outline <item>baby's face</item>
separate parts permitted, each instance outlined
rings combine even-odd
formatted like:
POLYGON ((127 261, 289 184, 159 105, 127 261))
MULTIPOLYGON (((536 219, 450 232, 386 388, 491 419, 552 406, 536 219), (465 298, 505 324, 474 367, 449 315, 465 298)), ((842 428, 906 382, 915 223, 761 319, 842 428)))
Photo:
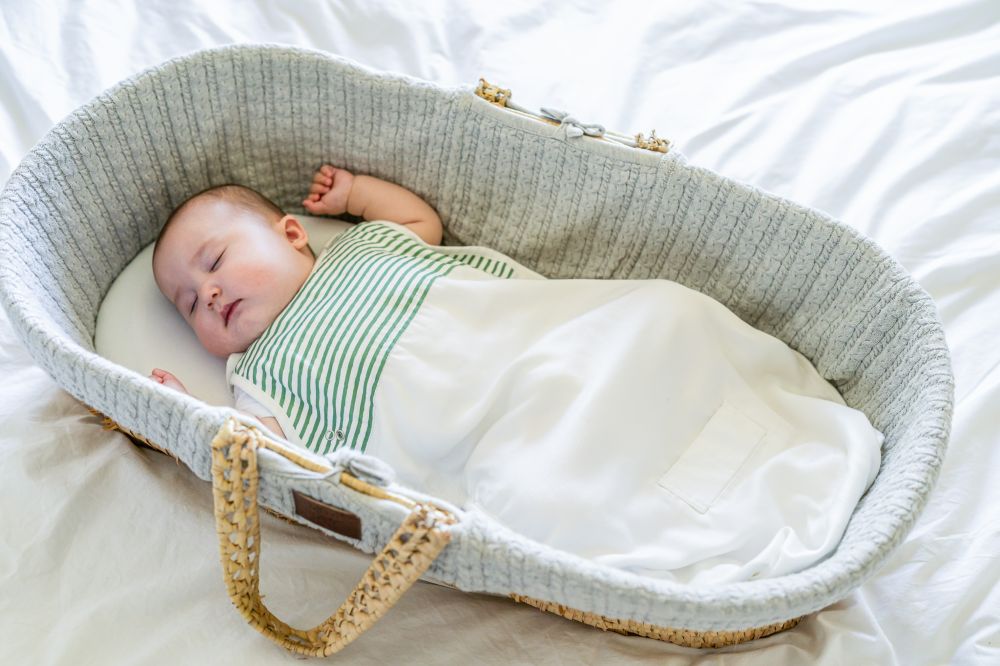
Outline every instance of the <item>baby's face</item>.
POLYGON ((154 276, 159 289, 175 306, 195 332, 202 345, 212 354, 223 357, 243 351, 262 334, 291 300, 311 272, 314 261, 307 246, 308 236, 298 220, 289 215, 275 221, 219 198, 207 197, 191 201, 179 212, 158 244, 153 261, 154 276))

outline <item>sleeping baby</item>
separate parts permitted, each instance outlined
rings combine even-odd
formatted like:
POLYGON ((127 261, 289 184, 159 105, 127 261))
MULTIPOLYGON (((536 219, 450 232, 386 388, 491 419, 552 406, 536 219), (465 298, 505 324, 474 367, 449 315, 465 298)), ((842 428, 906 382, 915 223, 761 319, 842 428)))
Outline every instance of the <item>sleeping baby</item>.
MULTIPOLYGON (((302 224, 255 190, 236 185, 216 186, 189 198, 170 215, 157 240, 153 257, 153 271, 157 286, 191 326, 203 346, 214 355, 225 357, 243 352, 256 341, 289 304, 313 270, 315 257, 302 224)), ((306 209, 317 215, 341 215, 347 213, 369 219, 397 220, 433 246, 441 242, 442 228, 438 215, 426 202, 402 187, 374 177, 354 175, 345 170, 326 165, 316 172, 309 196, 302 202, 306 209)), ((279 435, 286 436, 278 420, 240 389, 235 388, 236 407, 261 419, 262 423, 279 435)), ((155 368, 150 378, 174 389, 187 392, 182 382, 168 371, 155 368)))
MULTIPOLYGON (((708 585, 781 575, 814 565, 835 548, 855 506, 878 472, 882 436, 860 411, 852 409, 799 352, 747 324, 714 299, 669 280, 546 279, 505 254, 480 246, 442 246, 442 221, 429 204, 399 185, 325 165, 315 175, 303 207, 313 215, 354 215, 366 220, 335 237, 314 255, 301 222, 253 190, 233 184, 212 188, 189 198, 170 215, 156 243, 152 264, 156 282, 209 352, 227 359, 226 372, 238 409, 257 418, 277 435, 322 455, 344 448, 378 457, 391 465, 404 485, 483 514, 540 543, 634 573, 708 585)), ((153 369, 152 379, 182 392, 185 386, 168 371, 153 369)))

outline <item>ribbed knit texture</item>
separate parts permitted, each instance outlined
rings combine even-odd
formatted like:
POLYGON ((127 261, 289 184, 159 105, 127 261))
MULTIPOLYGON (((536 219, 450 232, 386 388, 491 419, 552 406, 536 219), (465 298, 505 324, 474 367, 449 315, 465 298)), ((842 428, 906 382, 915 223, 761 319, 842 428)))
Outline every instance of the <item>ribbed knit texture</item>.
MULTIPOLYGON (((467 515, 429 574, 466 590, 523 594, 611 617, 700 630, 742 629, 797 617, 835 602, 860 585, 904 538, 924 504, 941 465, 950 427, 954 384, 943 332, 932 300, 891 258, 854 230, 820 213, 688 164, 680 155, 650 153, 588 138, 567 138, 560 129, 497 108, 474 96, 472 88, 448 89, 406 77, 379 73, 329 54, 272 46, 233 46, 192 54, 133 77, 86 104, 50 131, 15 170, 0 197, 0 296, 16 329, 39 364, 78 399, 175 452, 203 480, 210 477, 209 443, 227 415, 236 413, 175 393, 93 353, 97 308, 116 276, 155 237, 168 212, 191 193, 216 183, 237 182, 254 187, 295 213, 314 170, 326 162, 400 183, 426 199, 443 217, 446 244, 491 246, 550 278, 669 278, 714 297, 755 327, 780 338, 799 351, 886 435, 882 470, 858 506, 837 552, 804 572, 767 580, 700 588, 626 574, 532 543, 479 515, 467 515)), ((360 514, 365 529, 359 547, 370 552, 382 546, 401 519, 400 510, 323 480, 306 479, 268 452, 262 454, 261 502, 293 517, 292 488, 360 514)))

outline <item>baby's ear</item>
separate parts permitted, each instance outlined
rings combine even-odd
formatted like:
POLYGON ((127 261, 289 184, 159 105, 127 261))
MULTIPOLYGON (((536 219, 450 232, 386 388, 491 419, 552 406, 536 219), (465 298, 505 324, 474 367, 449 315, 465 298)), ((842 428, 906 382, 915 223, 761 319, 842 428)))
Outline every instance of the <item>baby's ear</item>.
POLYGON ((280 231, 296 250, 300 250, 308 245, 308 234, 304 227, 298 219, 292 215, 285 215, 278 223, 280 231))

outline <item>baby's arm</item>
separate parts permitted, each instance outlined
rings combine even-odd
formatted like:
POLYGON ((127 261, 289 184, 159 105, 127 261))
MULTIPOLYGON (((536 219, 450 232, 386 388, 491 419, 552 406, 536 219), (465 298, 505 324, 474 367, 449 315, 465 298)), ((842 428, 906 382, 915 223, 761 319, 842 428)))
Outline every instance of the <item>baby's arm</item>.
POLYGON ((316 172, 308 197, 302 203, 309 212, 325 215, 339 215, 345 212, 369 220, 386 220, 407 226, 429 245, 440 245, 444 233, 440 218, 431 206, 414 193, 398 185, 367 175, 353 175, 345 170, 325 165, 316 172))
MULTIPOLYGON (((155 367, 150 374, 150 378, 168 387, 183 393, 189 394, 185 386, 171 373, 155 367)), ((261 421, 264 426, 283 439, 285 437, 283 431, 275 418, 271 417, 263 417, 246 414, 261 421)))

